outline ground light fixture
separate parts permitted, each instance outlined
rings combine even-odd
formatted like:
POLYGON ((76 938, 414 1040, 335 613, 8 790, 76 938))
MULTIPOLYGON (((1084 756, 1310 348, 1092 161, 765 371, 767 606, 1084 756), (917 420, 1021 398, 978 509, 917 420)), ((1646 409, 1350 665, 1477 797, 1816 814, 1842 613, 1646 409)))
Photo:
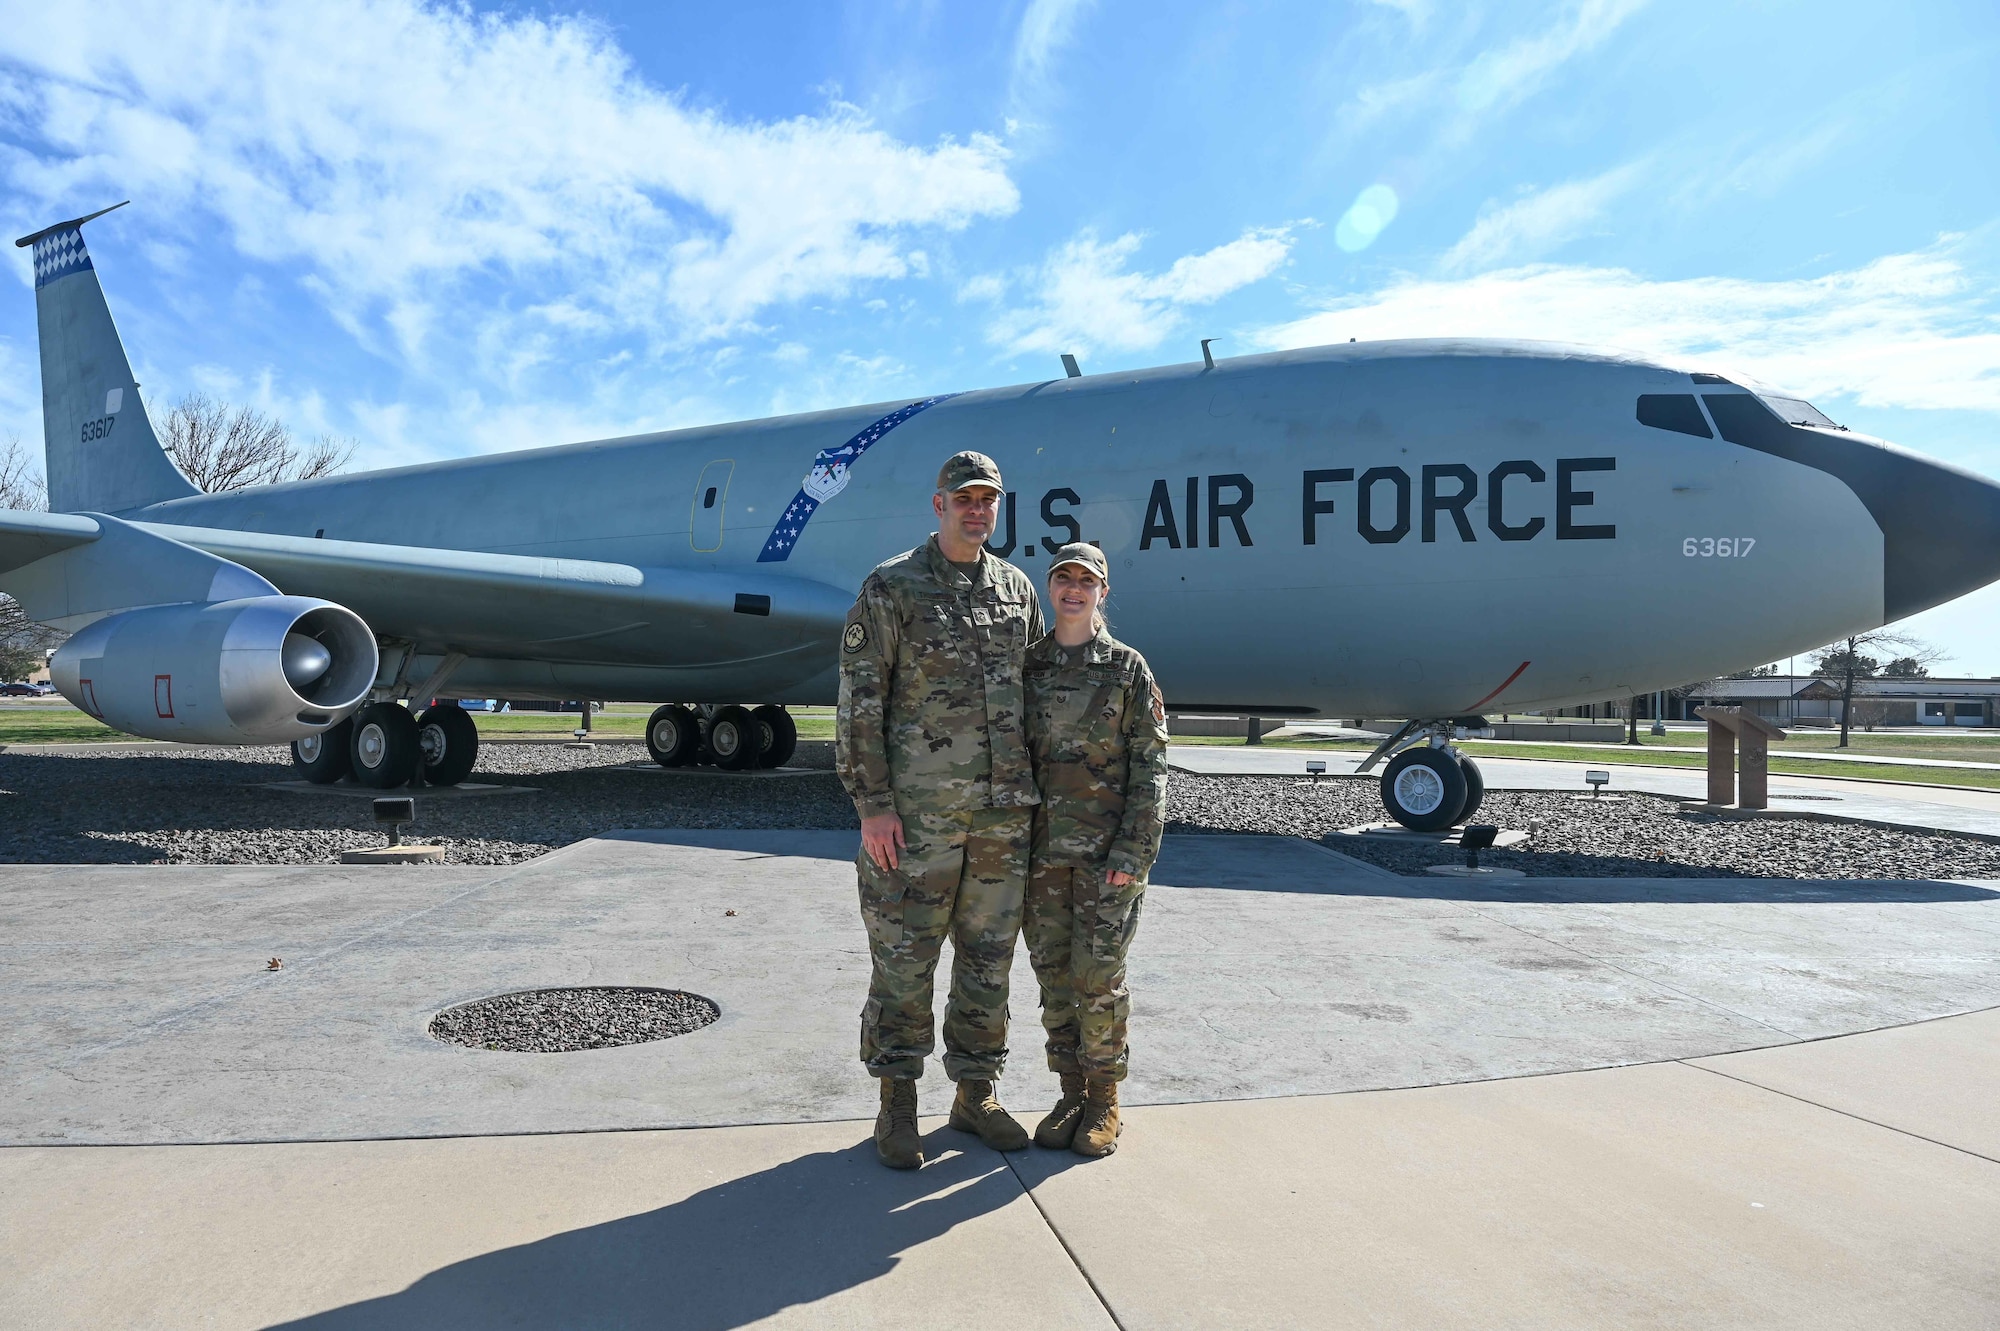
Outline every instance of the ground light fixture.
POLYGON ((1493 848, 1500 830, 1497 825, 1468 825, 1462 831, 1459 838, 1459 845, 1465 852, 1465 866, 1469 869, 1479 869, 1478 851, 1493 848))
POLYGON ((375 798, 372 802, 374 822, 387 827, 390 846, 401 846, 401 828, 416 821, 414 797, 375 798))
POLYGON ((1326 760, 1306 760, 1305 769, 1316 785, 1320 778, 1326 773, 1327 765, 1326 760))
POLYGON ((1601 795, 1603 787, 1609 784, 1611 777, 1607 770, 1594 770, 1585 771, 1584 779, 1592 788, 1591 794, 1593 799, 1601 795))

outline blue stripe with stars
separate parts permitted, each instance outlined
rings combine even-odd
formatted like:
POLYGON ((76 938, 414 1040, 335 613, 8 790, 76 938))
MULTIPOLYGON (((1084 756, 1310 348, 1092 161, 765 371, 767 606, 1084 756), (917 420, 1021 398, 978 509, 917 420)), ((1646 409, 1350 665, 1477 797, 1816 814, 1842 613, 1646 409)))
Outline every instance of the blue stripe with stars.
MULTIPOLYGON (((899 425, 935 405, 959 394, 953 393, 932 397, 908 404, 874 422, 837 448, 821 450, 815 457, 811 470, 827 467, 849 467, 876 442, 899 425)), ((778 520, 756 562, 785 562, 821 502, 802 487, 778 520)))

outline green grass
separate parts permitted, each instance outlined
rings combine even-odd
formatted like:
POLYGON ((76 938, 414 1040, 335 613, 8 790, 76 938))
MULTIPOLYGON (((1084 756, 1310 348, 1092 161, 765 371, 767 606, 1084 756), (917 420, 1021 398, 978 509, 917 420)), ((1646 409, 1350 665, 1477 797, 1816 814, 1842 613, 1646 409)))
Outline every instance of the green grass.
MULTIPOLYGON (((0 744, 19 744, 126 741, 135 738, 104 725, 65 703, 58 701, 0 705, 0 744)), ((568 738, 579 722, 579 713, 527 712, 473 713, 472 717, 482 735, 498 736, 546 735, 551 741, 568 738)), ((598 736, 640 738, 653 707, 641 704, 614 704, 592 717, 592 732, 598 736)), ((793 708, 793 713, 801 739, 830 739, 834 736, 833 708, 793 708)))
MULTIPOLYGON (((1281 738, 1267 735, 1262 742, 1264 747, 1322 750, 1356 750, 1364 753, 1373 749, 1379 741, 1338 739, 1281 738)), ((1245 739, 1241 736, 1204 736, 1175 734, 1171 736, 1171 742, 1176 745, 1224 746, 1245 746, 1245 739)))
MULTIPOLYGON (((1851 733, 1849 746, 1844 752, 1869 756, 1896 757, 1920 757, 1930 759, 1987 762, 2000 762, 2000 734, 1982 735, 1940 728, 1936 734, 1881 734, 1856 730, 1851 733)), ((1837 730, 1797 729, 1788 732, 1788 738, 1772 744, 1773 753, 1787 751, 1840 752, 1837 730)), ((1664 736, 1651 736, 1644 721, 1639 732, 1641 747, 1704 746, 1705 740, 1702 730, 1671 730, 1664 736)))
POLYGON ((19 744, 111 741, 132 738, 102 724, 65 703, 27 703, 23 705, 0 707, 0 744, 19 744))
MULTIPOLYGON (((1849 777, 1875 781, 1957 785, 2000 789, 2000 771, 1966 768, 1908 767, 1891 764, 1785 759, 1774 748, 1769 770, 1774 773, 1811 777, 1849 777)), ((1569 761, 1583 763, 1640 763, 1650 766, 1705 768, 1707 758, 1701 753, 1648 752, 1625 745, 1595 747, 1578 744, 1537 744, 1503 741, 1470 741, 1464 746, 1475 756, 1569 761)))

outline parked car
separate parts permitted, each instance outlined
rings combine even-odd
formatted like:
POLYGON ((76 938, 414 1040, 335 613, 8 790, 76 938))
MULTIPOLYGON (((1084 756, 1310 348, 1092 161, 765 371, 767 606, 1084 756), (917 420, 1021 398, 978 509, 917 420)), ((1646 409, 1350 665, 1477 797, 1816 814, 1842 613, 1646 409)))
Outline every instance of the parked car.
POLYGON ((0 685, 0 696, 11 697, 42 697, 46 687, 24 682, 11 682, 0 685))

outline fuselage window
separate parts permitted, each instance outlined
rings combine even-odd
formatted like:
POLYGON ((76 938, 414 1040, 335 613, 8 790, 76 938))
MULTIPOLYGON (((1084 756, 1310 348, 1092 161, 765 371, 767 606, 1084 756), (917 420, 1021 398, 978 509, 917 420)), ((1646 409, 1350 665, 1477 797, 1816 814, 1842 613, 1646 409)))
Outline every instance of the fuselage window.
POLYGON ((702 505, 704 509, 712 509, 716 503, 717 495, 717 488, 712 486, 706 489, 704 496, 702 505))
POLYGON ((1637 398, 1637 420, 1643 425, 1711 439, 1713 434, 1692 394, 1645 394, 1637 398))

